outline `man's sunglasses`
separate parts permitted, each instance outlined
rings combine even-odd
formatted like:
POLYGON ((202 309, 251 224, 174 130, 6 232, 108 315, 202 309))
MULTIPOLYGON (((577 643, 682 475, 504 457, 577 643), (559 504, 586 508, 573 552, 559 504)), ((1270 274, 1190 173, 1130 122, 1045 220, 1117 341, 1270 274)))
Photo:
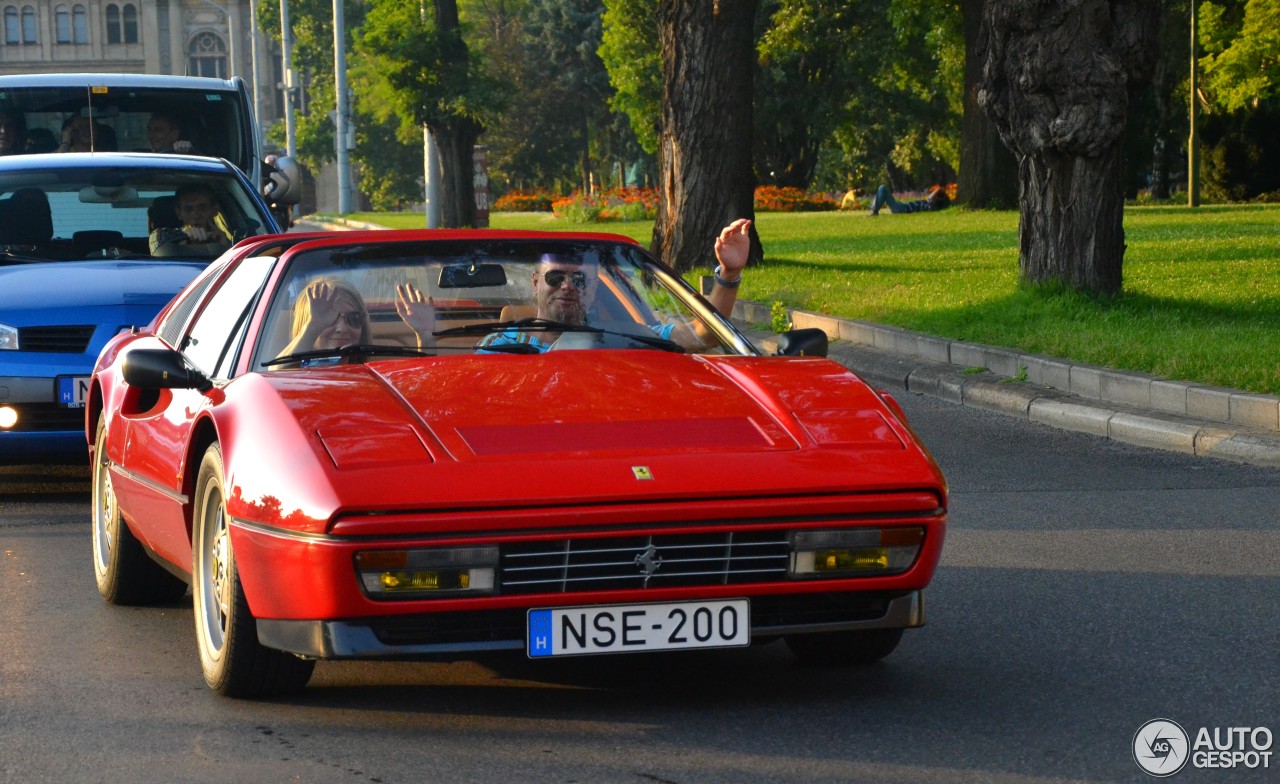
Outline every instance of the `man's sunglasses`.
POLYGON ((346 312, 338 313, 332 325, 337 326, 339 321, 345 321, 350 328, 357 329, 362 328, 365 322, 364 314, 359 311, 346 312))
POLYGON ((580 271, 576 271, 571 273, 561 270, 551 270, 544 273, 542 277, 548 286, 552 288, 558 288, 565 282, 566 278, 570 279, 574 287, 580 290, 585 290, 587 283, 587 277, 585 273, 580 271))

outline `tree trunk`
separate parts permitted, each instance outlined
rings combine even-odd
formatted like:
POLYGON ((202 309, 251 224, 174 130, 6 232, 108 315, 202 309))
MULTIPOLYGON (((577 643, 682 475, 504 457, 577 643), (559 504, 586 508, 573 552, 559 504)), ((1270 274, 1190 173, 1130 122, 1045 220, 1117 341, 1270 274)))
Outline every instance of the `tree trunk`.
POLYGON ((1145 85, 1155 61, 1159 4, 1143 0, 990 0, 984 15, 981 39, 987 55, 978 99, 1019 159, 1020 201, 1020 272, 1024 281, 1036 284, 1055 283, 1101 295, 1119 294, 1122 285, 1124 188, 1123 145, 1130 97, 1145 85))
MULTIPOLYGON (((752 167, 752 78, 754 58, 753 23, 758 0, 659 0, 657 10, 663 66, 662 125, 659 144, 659 200, 651 251, 679 272, 714 263, 714 240, 725 225, 737 218, 754 218, 754 177, 752 167)), ((760 243, 753 227, 751 263, 763 258, 760 243)))
POLYGON ((474 146, 483 128, 476 123, 462 118, 447 124, 428 124, 436 141, 440 159, 442 178, 441 201, 441 228, 473 228, 476 221, 474 179, 474 146))
MULTIPOLYGON (((446 120, 428 120, 428 125, 437 142, 442 175, 441 220, 443 228, 473 228, 476 221, 474 147, 485 127, 468 117, 453 114, 446 120)), ((444 50, 443 58, 458 80, 466 80, 469 52, 461 34, 456 0, 433 0, 438 45, 444 50)))
POLYGON ((1022 205, 1019 232, 1019 263, 1022 279, 1037 283, 1059 282, 1073 289, 1106 294, 1119 293, 1122 284, 1121 271, 1125 244, 1122 223, 1124 199, 1123 184, 1124 174, 1122 144, 1117 143, 1108 154, 1097 156, 1070 156, 1050 151, 1024 157, 1019 172, 1022 205))
POLYGON ((957 201, 974 209, 1015 209, 1018 205, 1018 168, 1016 158, 1001 140, 996 126, 982 110, 977 101, 986 55, 980 35, 984 0, 962 0, 962 11, 966 56, 964 72, 964 94, 961 139, 961 161, 959 170, 957 201))

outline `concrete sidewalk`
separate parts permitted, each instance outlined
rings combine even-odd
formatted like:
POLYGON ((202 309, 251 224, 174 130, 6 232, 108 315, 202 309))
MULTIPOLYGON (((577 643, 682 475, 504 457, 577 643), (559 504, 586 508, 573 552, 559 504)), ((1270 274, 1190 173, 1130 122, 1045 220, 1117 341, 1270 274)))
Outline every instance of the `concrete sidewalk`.
MULTIPOLYGON (((795 328, 822 328, 832 340, 829 355, 870 382, 890 390, 905 390, 956 403, 1024 418, 1050 426, 1097 435, 1130 444, 1280 468, 1280 398, 1159 378, 1151 375, 1092 366, 990 346, 941 338, 891 327, 798 310, 787 311, 795 328)), ((771 323, 770 309, 758 303, 738 301, 733 316, 757 344, 771 351, 776 344, 775 335, 758 327, 771 323)))

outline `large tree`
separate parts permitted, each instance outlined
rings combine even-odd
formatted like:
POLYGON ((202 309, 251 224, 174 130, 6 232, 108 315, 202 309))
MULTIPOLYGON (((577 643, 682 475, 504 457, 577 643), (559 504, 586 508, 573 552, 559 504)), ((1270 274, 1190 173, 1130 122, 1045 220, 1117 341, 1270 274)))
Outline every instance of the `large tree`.
MULTIPOLYGON (((757 0, 658 0, 657 15, 663 67, 661 129, 659 140, 659 203, 652 244, 653 252, 681 273, 711 263, 714 240, 722 228, 735 218, 754 218, 754 177, 752 169, 752 75, 755 59, 753 29, 757 0)), ((763 254, 753 226, 751 261, 759 261, 763 254)))
POLYGON ((1122 288, 1124 180, 1123 147, 1131 97, 1145 85, 1154 64, 1160 5, 1150 0, 990 0, 983 19, 982 43, 987 55, 978 99, 1019 161, 1020 211, 1020 272, 1024 281, 1037 284, 1051 283, 1103 295, 1118 294, 1122 288))
POLYGON ((476 224, 473 148, 484 128, 483 120, 502 94, 486 76, 463 39, 456 0, 382 0, 372 5, 357 41, 359 53, 375 62, 373 70, 385 80, 399 115, 418 126, 425 124, 434 136, 440 157, 442 179, 441 222, 446 228, 467 227, 476 224))

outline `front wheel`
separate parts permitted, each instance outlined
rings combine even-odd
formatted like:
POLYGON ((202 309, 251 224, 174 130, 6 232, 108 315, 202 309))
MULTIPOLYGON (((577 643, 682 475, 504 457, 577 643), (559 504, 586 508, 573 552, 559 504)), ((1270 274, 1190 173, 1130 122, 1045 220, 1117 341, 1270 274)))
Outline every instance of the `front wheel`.
POLYGON ((857 630, 788 635, 785 639, 789 648, 804 663, 819 666, 867 665, 885 658, 895 650, 903 634, 903 629, 885 629, 857 630))
POLYGON ((204 678, 209 687, 222 695, 236 697, 261 697, 294 692, 306 686, 314 667, 314 662, 301 659, 292 654, 264 647, 258 642, 255 621, 249 609, 238 574, 225 507, 222 458, 219 446, 214 443, 204 455, 197 478, 193 516, 193 562, 192 585, 196 635, 204 678))
POLYGON ((104 599, 113 604, 129 606, 161 604, 173 601, 185 595, 186 583, 169 573, 150 557, 123 520, 118 506, 106 450, 105 416, 99 423, 96 434, 92 470, 92 529, 93 561, 97 588, 104 599))

